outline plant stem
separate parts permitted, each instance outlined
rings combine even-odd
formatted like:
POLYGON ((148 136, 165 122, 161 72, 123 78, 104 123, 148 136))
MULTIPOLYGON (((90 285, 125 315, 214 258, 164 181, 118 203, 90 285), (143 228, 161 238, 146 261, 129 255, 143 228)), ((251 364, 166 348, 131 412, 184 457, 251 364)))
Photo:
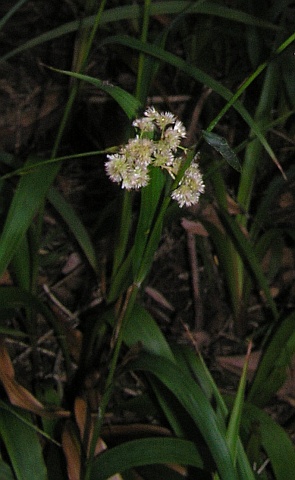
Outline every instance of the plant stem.
POLYGON ((84 478, 83 480, 89 480, 91 472, 92 464, 94 458, 96 445, 100 437, 106 410, 112 394, 114 377, 116 369, 123 340, 125 327, 128 321, 131 317, 131 315, 136 299, 138 291, 138 286, 134 284, 129 287, 126 293, 125 301, 118 316, 117 323, 114 328, 114 333, 115 331, 113 353, 111 359, 110 366, 104 390, 98 412, 97 419, 95 423, 89 452, 89 459, 86 466, 84 478))

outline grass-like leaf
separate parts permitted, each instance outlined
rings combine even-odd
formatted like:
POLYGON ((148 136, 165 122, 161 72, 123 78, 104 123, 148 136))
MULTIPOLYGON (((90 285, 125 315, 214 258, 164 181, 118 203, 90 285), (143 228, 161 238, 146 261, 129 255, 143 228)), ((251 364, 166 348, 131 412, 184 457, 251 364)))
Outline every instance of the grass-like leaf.
POLYGON ((290 364, 291 358, 295 351, 295 336, 294 332, 295 324, 295 313, 293 312, 278 325, 266 346, 254 378, 249 390, 247 401, 251 402, 259 406, 264 406, 283 384, 286 378, 288 368, 290 364))
MULTIPOLYGON (((148 44, 127 36, 122 36, 118 35, 107 38, 101 44, 115 44, 117 43, 150 55, 176 67, 202 84, 211 88, 228 102, 222 111, 222 114, 218 115, 210 127, 210 131, 227 111, 231 107, 237 110, 246 123, 248 124, 272 159, 276 159, 275 155, 273 151, 262 132, 263 130, 254 120, 246 109, 238 100, 239 96, 243 93, 244 89, 240 88, 238 92, 234 95, 225 87, 206 73, 198 68, 188 63, 184 60, 177 56, 160 48, 155 45, 148 44)), ((263 65, 265 68, 266 64, 263 65)))
POLYGON ((221 209, 220 214, 228 232, 232 237, 237 249, 241 256, 249 267, 253 275, 257 282, 259 287, 264 293, 269 306, 275 319, 278 317, 278 311, 276 305, 270 292, 270 289, 266 278, 262 270, 261 266, 250 242, 243 233, 235 221, 226 211, 221 209))
POLYGON ((29 416, 24 414, 24 420, 20 419, 19 413, 16 415, 13 408, 5 409, 0 405, 0 434, 6 448, 17 480, 46 480, 47 476, 46 469, 43 458, 41 445, 38 437, 34 429, 29 426, 29 416))
MULTIPOLYGON (((250 25, 274 31, 280 30, 280 27, 237 9, 226 7, 211 1, 207 1, 203 3, 195 2, 197 4, 190 11, 190 13, 198 13, 210 15, 214 15, 218 17, 241 23, 246 25, 250 25)), ((2 57, 0 61, 4 61, 26 50, 60 37, 66 34, 74 32, 81 28, 81 20, 76 20, 60 26, 36 37, 26 42, 22 45, 11 51, 2 57)), ((121 6, 104 11, 101 16, 100 24, 102 25, 129 19, 140 19, 142 14, 140 6, 135 4, 131 5, 121 6)), ((171 1, 152 2, 150 15, 174 14, 178 14, 192 5, 192 1, 184 1, 175 0, 171 1)), ((89 16, 83 20, 83 27, 89 27, 93 25, 95 21, 95 16, 89 16)))
POLYGON ((112 83, 105 82, 97 78, 92 77, 79 73, 56 69, 50 67, 50 69, 54 71, 77 79, 91 84, 95 86, 99 89, 109 94, 121 107, 126 114, 129 119, 133 119, 136 115, 138 111, 141 106, 140 102, 132 95, 128 92, 120 87, 110 84, 112 83))
POLYGON ((123 472, 131 468, 139 467, 145 465, 173 463, 174 464, 190 465, 195 467, 202 468, 203 464, 201 457, 194 443, 187 440, 172 438, 160 438, 156 437, 130 441, 106 451, 98 456, 93 463, 90 476, 90 480, 106 480, 112 475, 119 472, 123 472))
POLYGON ((221 432, 217 420, 216 415, 209 401, 201 389, 191 377, 174 363, 169 361, 162 357, 146 354, 142 354, 131 366, 132 369, 145 371, 157 377, 166 387, 175 396, 191 417, 193 421, 200 431, 215 461, 218 472, 222 480, 236 480, 238 479, 224 435, 221 432))
POLYGON ((261 446, 269 459, 274 473, 274 478, 277 480, 284 480, 293 478, 295 470, 295 450, 291 440, 288 435, 267 413, 253 405, 246 403, 244 409, 242 423, 250 432, 253 425, 258 426, 261 440, 261 446))

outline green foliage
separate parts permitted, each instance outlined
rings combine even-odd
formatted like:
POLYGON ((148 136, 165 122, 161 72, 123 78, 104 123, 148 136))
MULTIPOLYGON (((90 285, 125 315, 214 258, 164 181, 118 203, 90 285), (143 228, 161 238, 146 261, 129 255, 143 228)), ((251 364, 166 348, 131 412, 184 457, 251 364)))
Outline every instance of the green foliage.
MULTIPOLYGON (((286 316, 271 294, 270 281, 279 270, 285 236, 295 241, 292 227, 272 224, 272 211, 275 197, 294 181, 295 169, 288 166, 288 157, 278 160, 277 145, 270 134, 274 128, 284 128, 284 136, 293 135, 294 95, 294 71, 292 67, 290 47, 295 38, 286 13, 292 2, 262 2, 258 9, 253 2, 239 2, 239 8, 209 1, 146 1, 124 5, 103 1, 97 6, 90 0, 85 3, 85 18, 66 23, 33 38, 2 56, 0 62, 5 62, 28 50, 76 31, 79 39, 72 72, 48 67, 56 74, 71 77, 67 104, 48 159, 32 152, 23 164, 12 155, 2 151, 0 158, 4 171, 0 185, 0 277, 9 269, 14 285, 0 285, 0 335, 29 340, 34 357, 37 343, 36 330, 38 314, 48 322, 61 347, 67 375, 65 392, 48 387, 45 392, 37 389, 31 394, 16 381, 12 367, 2 351, 0 374, 7 396, 0 406, 0 432, 1 442, 0 477, 6 480, 19 479, 71 478, 84 480, 107 479, 118 473, 127 479, 142 471, 145 479, 164 478, 173 480, 184 477, 170 468, 170 464, 187 466, 199 478, 219 480, 253 480, 261 477, 258 469, 267 454, 275 480, 291 479, 295 470, 295 451, 287 433, 262 410, 282 385, 295 350, 294 312, 286 316), (150 183, 137 194, 127 191, 122 197, 121 213, 109 209, 100 216, 115 218, 116 228, 115 245, 109 254, 102 310, 80 323, 82 339, 74 378, 72 372, 73 348, 68 330, 44 302, 38 287, 40 250, 46 201, 62 219, 66 231, 77 245, 91 271, 99 281, 101 272, 97 253, 100 240, 93 236, 70 204, 53 185, 63 162, 87 156, 115 152, 117 148, 59 156, 65 131, 69 128, 82 85, 88 83, 107 94, 121 109, 129 123, 145 108, 147 97, 161 86, 162 75, 178 95, 180 86, 193 97, 204 87, 213 91, 202 111, 202 132, 195 145, 186 151, 186 159, 175 179, 168 178, 162 170, 152 170, 150 183), (228 294, 237 332, 243 335, 247 330, 247 309, 252 291, 263 292, 271 334, 262 346, 263 353, 253 380, 246 390, 248 356, 235 397, 222 396, 201 355, 188 348, 170 346, 156 322, 140 303, 140 292, 149 273, 162 235, 163 226, 170 203, 169 192, 178 186, 196 151, 200 151, 205 180, 210 184, 205 203, 215 206, 216 220, 200 216, 216 252, 228 294), (144 393, 126 404, 132 414, 147 408, 170 430, 160 437, 149 433, 147 438, 132 438, 97 453, 107 413, 116 409, 116 395, 121 373, 127 376, 135 371, 144 386, 144 393), (123 63, 135 74, 135 93, 85 74, 94 47, 111 53, 119 47, 123 63), (94 415, 89 403, 83 403, 89 374, 97 369, 100 375, 98 412, 94 415), (267 274, 262 267, 262 259, 275 243, 277 249, 267 274), (236 125, 240 145, 232 145, 227 136, 227 123, 236 125), (4 323, 18 313, 21 319, 18 330, 4 323), (36 406, 41 401, 47 406, 39 409, 45 417, 36 421, 36 406), (238 210, 234 214, 228 209, 230 192, 238 210), (235 169, 236 183, 228 184, 228 172, 235 169), (263 196, 256 191, 262 184, 264 189, 263 196), (122 350, 130 352, 122 360, 122 350), (71 412, 60 408, 66 403, 71 412), (12 189, 11 178, 18 180, 12 189)), ((0 21, 3 30, 26 1, 18 0, 0 21)))

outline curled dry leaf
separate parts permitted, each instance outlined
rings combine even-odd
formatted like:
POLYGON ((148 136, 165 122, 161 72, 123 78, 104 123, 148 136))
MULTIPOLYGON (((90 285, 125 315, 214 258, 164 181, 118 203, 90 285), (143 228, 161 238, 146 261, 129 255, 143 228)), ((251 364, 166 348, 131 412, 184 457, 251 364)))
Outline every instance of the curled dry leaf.
POLYGON ((62 445, 64 453, 66 458, 67 466, 68 480, 80 480, 81 460, 81 448, 79 440, 77 437, 77 432, 74 425, 72 421, 67 421, 64 427, 62 434, 62 445))

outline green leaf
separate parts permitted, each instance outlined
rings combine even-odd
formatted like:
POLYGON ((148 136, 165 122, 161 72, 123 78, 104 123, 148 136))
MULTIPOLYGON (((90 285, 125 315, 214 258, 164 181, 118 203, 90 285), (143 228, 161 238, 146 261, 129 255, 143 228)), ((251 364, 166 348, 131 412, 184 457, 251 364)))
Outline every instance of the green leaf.
POLYGON ((4 459, 0 458, 0 479, 3 480, 15 480, 15 476, 13 474, 11 469, 7 463, 2 460, 4 459))
MULTIPOLYGON (((27 231, 39 207, 42 203, 55 176, 57 168, 50 165, 44 165, 25 175, 21 178, 18 184, 9 209, 0 239, 0 277, 4 273, 24 238, 27 231)), ((35 159, 31 159, 26 162, 25 166, 34 165, 35 159)))
POLYGON ((258 406, 264 406, 283 384, 286 378, 288 368, 290 364, 291 358, 295 351, 295 314, 293 311, 290 315, 278 323, 273 334, 265 347, 264 351, 248 393, 247 401, 254 403, 258 406))
MULTIPOLYGON (((132 312, 130 316, 130 321, 126 322, 124 329, 123 342, 129 347, 140 343, 145 350, 156 355, 160 355, 164 358, 174 361, 174 357, 169 345, 159 327, 151 315, 140 305, 136 303, 133 308, 132 312)), ((105 315, 106 320, 112 325, 114 325, 114 315, 112 311, 108 311, 105 315)))
POLYGON ((278 313, 276 305, 270 292, 270 289, 266 278, 262 270, 261 265, 253 248, 253 246, 248 239, 243 233, 235 220, 224 209, 220 209, 221 218, 227 231, 231 236, 239 253, 246 263, 247 263, 250 270, 256 280, 259 287, 264 293, 269 306, 275 319, 278 317, 278 313))
POLYGON ((165 386, 175 396, 191 417, 193 421, 200 431, 215 461, 218 472, 222 480, 236 480, 238 479, 225 438, 219 427, 216 415, 209 401, 206 397, 201 389, 191 377, 174 363, 162 357, 148 354, 143 354, 129 366, 135 370, 139 369, 147 372, 157 377, 165 386))
MULTIPOLYGON (((149 253, 149 258, 145 258, 144 253, 156 221, 162 192, 165 185, 165 174, 159 169, 151 168, 150 175, 150 181, 148 185, 141 190, 141 197, 140 210, 137 227, 134 240, 134 247, 132 260, 133 266, 133 271, 134 279, 137 279, 137 274, 141 266, 142 275, 144 278, 151 265, 152 257, 154 256, 154 252, 149 253), (143 261, 146 261, 146 269, 142 268, 143 261)), ((162 229, 160 225, 159 231, 157 236, 159 242, 162 229)), ((158 246, 158 242, 155 243, 155 249, 158 246)))
POLYGON ((281 427, 266 413, 255 406, 248 403, 244 405, 242 424, 250 431, 253 425, 259 429, 261 442, 261 446, 265 452, 271 463, 272 468, 274 472, 274 478, 277 480, 284 480, 293 478, 295 470, 295 450, 291 440, 285 430, 281 427))
MULTIPOLYGON (((50 67, 51 70, 64 74, 82 81, 84 81, 93 85, 107 93, 118 103, 126 114, 129 119, 133 119, 137 115, 138 111, 141 107, 140 103, 135 97, 125 90, 120 87, 112 85, 111 83, 103 81, 97 78, 92 77, 82 74, 74 72, 63 70, 57 69, 50 67)), ((114 129, 116 128, 114 124, 114 129)))
POLYGON ((51 188, 48 194, 48 198, 51 203, 63 219, 68 226, 70 230, 74 236, 82 251, 91 265, 95 272, 97 272, 98 268, 96 255, 94 247, 92 242, 87 231, 79 217, 71 206, 55 188, 51 188))
MULTIPOLYGON (((179 57, 158 47, 155 45, 148 44, 127 36, 118 36, 109 37, 101 43, 105 45, 108 44, 116 43, 124 45, 132 49, 148 54, 176 67, 199 82, 211 88, 223 98, 227 100, 227 104, 222 111, 211 124, 212 129, 227 111, 231 107, 235 108, 240 115, 251 128, 272 159, 276 159, 275 155, 265 137, 262 133, 263 129, 254 120, 238 99, 242 92, 242 87, 234 96, 233 93, 217 81, 203 71, 187 62, 179 57)), ((265 64, 263 68, 267 65, 265 64)))
POLYGON ((250 350, 248 350, 242 373, 239 384, 238 390, 236 394, 229 420, 227 430, 227 439, 234 463, 236 464, 238 447, 240 426, 242 414, 244 403, 244 399, 245 391, 247 380, 247 373, 249 360, 250 350))
POLYGON ((18 480, 47 480, 46 469, 42 454, 42 450, 38 436, 32 427, 28 424, 30 416, 23 414, 23 422, 18 413, 14 415, 14 410, 11 406, 10 410, 4 409, 0 406, 0 434, 8 453, 15 475, 18 480))
POLYGON ((190 465, 195 467, 202 468, 203 463, 199 453, 193 442, 187 440, 172 438, 160 438, 156 437, 137 440, 127 442, 108 450, 101 454, 94 460, 90 475, 90 480, 106 480, 111 476, 129 469, 145 465, 173 463, 172 464, 190 465))
MULTIPOLYGON (((216 413, 217 421, 222 431, 226 436, 226 424, 228 417, 228 409, 226 403, 221 395, 215 382, 201 355, 193 351, 189 347, 183 346, 177 346, 172 349, 173 353, 176 358, 176 363, 192 374, 210 401, 216 405, 216 413)), ((250 464, 241 441, 239 437, 236 440, 236 461, 241 480, 255 480, 252 468, 250 464)), ((227 433, 227 443, 232 442, 227 433)))
POLYGON ((0 31, 9 19, 22 5, 28 1, 29 0, 19 0, 16 4, 12 6, 8 12, 4 15, 0 21, 0 31))
MULTIPOLYGON (((248 14, 240 10, 235 9, 232 7, 228 7, 209 1, 202 4, 195 2, 196 4, 190 11, 190 13, 197 13, 210 15, 214 15, 221 18, 226 18, 230 20, 248 25, 251 25, 275 31, 281 30, 281 27, 248 14)), ((0 58, 2 62, 26 50, 69 33, 77 31, 81 26, 81 20, 76 20, 64 24, 29 40, 20 46, 0 58)), ((141 19, 142 13, 141 6, 136 4, 114 7, 104 11, 101 16, 100 24, 102 25, 129 19, 141 19)), ((192 5, 191 1, 168 0, 151 3, 151 15, 174 14, 180 13, 192 5)), ((95 20, 95 16, 89 16, 83 20, 83 27, 86 28, 93 25, 95 20)))
POLYGON ((230 147, 227 142, 225 138, 211 132, 202 131, 203 136, 206 142, 213 148, 222 155, 223 158, 227 161, 230 166, 239 172, 241 172, 242 168, 238 158, 234 151, 230 147))

